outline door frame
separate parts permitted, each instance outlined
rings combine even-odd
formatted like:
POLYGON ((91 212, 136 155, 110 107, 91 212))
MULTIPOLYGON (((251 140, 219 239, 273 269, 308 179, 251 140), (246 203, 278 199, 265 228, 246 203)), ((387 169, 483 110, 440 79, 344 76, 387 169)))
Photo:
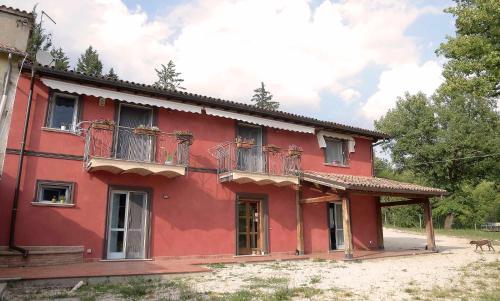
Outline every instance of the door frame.
MULTIPOLYGON (((145 193, 147 198, 146 207, 147 212, 146 215, 146 219, 145 248, 145 259, 151 259, 151 247, 152 239, 151 241, 152 225, 152 217, 153 189, 149 187, 128 186, 118 185, 109 185, 108 188, 105 217, 105 223, 103 245, 102 259, 107 260, 108 248, 109 230, 110 216, 109 211, 112 199, 112 194, 114 191, 139 192, 145 193)), ((137 259, 116 259, 119 260, 139 260, 137 259)))
MULTIPOLYGON (((336 239, 335 245, 335 249, 332 249, 332 245, 330 225, 330 206, 334 206, 333 218, 335 223, 336 223, 335 218, 335 205, 340 205, 341 211, 342 215, 343 214, 342 207, 342 202, 328 202, 326 208, 326 214, 328 229, 329 251, 335 251, 344 250, 344 247, 340 248, 339 247, 337 242, 337 238, 336 239)), ((337 232, 337 228, 335 228, 335 236, 337 237, 337 232)), ((340 221, 341 224, 344 221, 340 221)))
POLYGON ((238 204, 240 200, 245 200, 260 201, 261 203, 262 227, 261 231, 262 237, 262 241, 264 254, 269 254, 269 223, 268 200, 268 195, 264 194, 246 193, 237 193, 236 195, 234 211, 235 213, 235 252, 236 256, 246 256, 239 254, 239 237, 238 239, 239 228, 238 204))

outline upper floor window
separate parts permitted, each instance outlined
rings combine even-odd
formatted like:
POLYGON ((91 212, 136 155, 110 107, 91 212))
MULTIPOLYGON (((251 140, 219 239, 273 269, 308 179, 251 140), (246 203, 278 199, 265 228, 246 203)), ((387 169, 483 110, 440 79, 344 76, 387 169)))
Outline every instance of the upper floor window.
POLYGON ((326 137, 325 140, 326 145, 325 152, 325 163, 337 165, 347 165, 348 145, 348 141, 346 140, 330 138, 326 137))
POLYGON ((69 131, 73 131, 76 127, 78 116, 78 103, 79 99, 78 96, 56 92, 54 93, 49 101, 49 104, 46 127, 57 129, 69 131))

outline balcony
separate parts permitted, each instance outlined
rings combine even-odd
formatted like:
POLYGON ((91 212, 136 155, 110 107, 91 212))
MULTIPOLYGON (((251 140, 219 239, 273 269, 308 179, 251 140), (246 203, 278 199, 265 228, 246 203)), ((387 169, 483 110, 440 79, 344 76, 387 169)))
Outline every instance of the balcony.
POLYGON ((301 170, 300 154, 292 154, 287 150, 283 150, 273 146, 243 145, 236 142, 228 142, 217 145, 210 151, 217 160, 217 169, 220 182, 232 181, 238 183, 249 183, 253 182, 259 185, 273 184, 279 186, 299 184, 298 176, 301 170))
POLYGON ((127 174, 125 173, 138 174, 144 176, 154 174, 164 176, 168 178, 185 175, 189 160, 189 148, 192 140, 183 138, 179 134, 171 133, 165 133, 157 130, 143 129, 134 129, 111 125, 106 125, 92 123, 85 132, 85 167, 88 172, 105 171, 115 174, 127 174))

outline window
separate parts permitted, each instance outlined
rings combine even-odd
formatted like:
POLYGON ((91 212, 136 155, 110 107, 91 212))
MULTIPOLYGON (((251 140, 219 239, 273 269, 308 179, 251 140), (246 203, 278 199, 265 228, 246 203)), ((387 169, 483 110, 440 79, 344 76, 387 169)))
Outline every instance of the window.
POLYGON ((78 110, 78 96, 68 94, 58 93, 54 93, 49 101, 49 106, 47 122, 47 127, 57 129, 69 131, 74 131, 77 122, 78 110))
POLYGON ((70 182, 41 181, 37 181, 37 197, 35 202, 41 203, 62 204, 73 204, 73 197, 74 183, 70 182))
POLYGON ((345 140, 329 138, 325 138, 326 145, 325 152, 325 162, 329 164, 340 165, 347 165, 347 141, 345 140))

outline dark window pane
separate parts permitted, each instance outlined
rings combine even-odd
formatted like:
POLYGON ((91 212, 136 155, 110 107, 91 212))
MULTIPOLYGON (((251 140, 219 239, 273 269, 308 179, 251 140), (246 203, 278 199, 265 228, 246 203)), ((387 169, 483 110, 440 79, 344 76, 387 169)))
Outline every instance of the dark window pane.
POLYGON ((244 218, 239 218, 239 232, 247 232, 246 223, 246 219, 244 218))
POLYGON ((42 197, 41 201, 59 203, 66 203, 70 200, 66 200, 67 188, 63 187, 52 187, 48 186, 50 187, 42 187, 42 197))
POLYGON ((242 248, 246 248, 247 246, 247 235, 245 234, 241 235, 239 235, 238 242, 239 247, 242 248))
POLYGON ((73 118, 76 108, 76 98, 58 95, 55 98, 52 108, 51 116, 51 120, 50 127, 55 128, 61 128, 61 126, 66 126, 67 129, 71 129, 73 122, 73 118))

